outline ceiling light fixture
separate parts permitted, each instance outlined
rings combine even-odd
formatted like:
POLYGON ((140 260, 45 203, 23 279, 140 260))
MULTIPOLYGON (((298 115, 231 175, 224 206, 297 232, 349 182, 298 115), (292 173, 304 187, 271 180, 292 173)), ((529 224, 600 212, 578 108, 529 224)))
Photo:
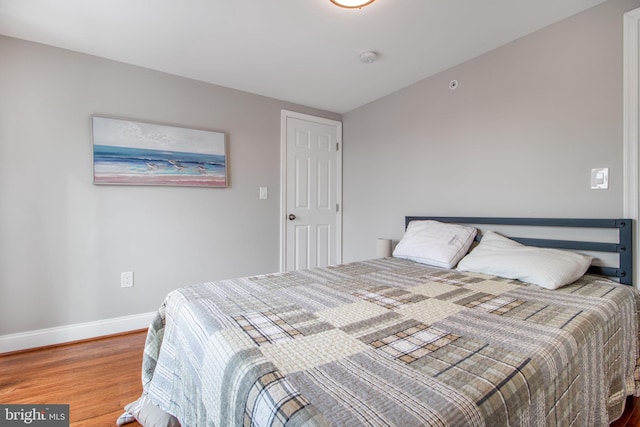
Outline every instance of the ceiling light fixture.
POLYGON ((332 3, 340 7, 345 8, 353 9, 357 8, 361 8, 370 4, 374 2, 376 0, 330 0, 332 3))

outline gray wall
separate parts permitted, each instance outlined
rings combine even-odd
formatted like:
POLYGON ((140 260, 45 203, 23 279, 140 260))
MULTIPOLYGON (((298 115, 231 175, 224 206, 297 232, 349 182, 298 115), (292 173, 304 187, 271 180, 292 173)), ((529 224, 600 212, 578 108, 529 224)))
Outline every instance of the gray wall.
POLYGON ((403 235, 403 215, 525 216, 570 217, 616 217, 622 215, 623 153, 622 126, 622 32, 623 13, 640 6, 639 0, 612 0, 348 113, 343 117, 344 135, 344 262, 375 256, 375 238, 380 237, 398 239, 403 235), (610 190, 590 190, 590 169, 596 167, 610 167, 610 190), (459 80, 458 89, 449 90, 449 81, 459 80))
POLYGON ((59 49, 0 36, 0 335, 155 311, 168 291, 179 286, 209 280, 278 271, 279 235, 280 109, 287 109, 339 120, 339 115, 59 49), (225 132, 229 141, 230 187, 226 189, 120 186, 96 186, 92 184, 92 152, 89 117, 97 114, 225 132), (135 288, 120 289, 121 271, 135 271, 135 288), (258 200, 258 186, 269 186, 269 200, 258 200))
MULTIPOLYGON (((166 293, 183 284, 276 271, 278 266, 280 112, 282 108, 339 120, 341 116, 271 99, 46 46, 0 36, 0 335, 154 311, 166 293), (89 118, 92 113, 226 132, 229 145, 230 189, 157 187, 93 186, 89 118), (120 271, 135 271, 135 288, 120 289, 120 271), (269 186, 270 200, 258 200, 258 186, 269 186)), ((376 237, 401 238, 405 214, 520 216, 605 217, 622 215, 622 13, 640 6, 640 0, 613 0, 344 115, 344 261, 374 257, 376 237), (597 192, 589 189, 589 172, 592 167, 610 167, 611 189, 597 192), (452 78, 461 83, 455 92, 447 87, 452 78)))

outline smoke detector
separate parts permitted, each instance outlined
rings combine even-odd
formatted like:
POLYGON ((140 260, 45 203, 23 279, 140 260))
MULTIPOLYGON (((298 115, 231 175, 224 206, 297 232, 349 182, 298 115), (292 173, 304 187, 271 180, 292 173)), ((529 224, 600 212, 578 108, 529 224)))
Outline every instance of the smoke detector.
POLYGON ((359 57, 361 62, 364 63, 372 63, 376 61, 377 57, 377 53, 373 51, 369 50, 365 50, 365 51, 360 52, 359 57))

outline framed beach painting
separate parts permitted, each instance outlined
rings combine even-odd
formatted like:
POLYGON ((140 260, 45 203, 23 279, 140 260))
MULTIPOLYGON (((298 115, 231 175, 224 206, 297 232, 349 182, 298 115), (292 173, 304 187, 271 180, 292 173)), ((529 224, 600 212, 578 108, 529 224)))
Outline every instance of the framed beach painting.
POLYGON ((94 162, 94 184, 150 185, 191 186, 202 187, 227 187, 227 159, 225 137, 225 133, 96 116, 92 116, 92 131, 94 162))

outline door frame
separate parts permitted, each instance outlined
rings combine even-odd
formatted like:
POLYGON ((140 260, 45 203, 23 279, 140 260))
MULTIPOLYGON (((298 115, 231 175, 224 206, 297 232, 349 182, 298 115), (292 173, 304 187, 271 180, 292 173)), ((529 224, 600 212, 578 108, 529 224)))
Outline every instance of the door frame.
POLYGON ((281 166, 280 191, 280 271, 284 272, 286 268, 287 252, 287 157, 287 119, 293 118, 337 127, 337 140, 338 146, 336 168, 336 201, 337 205, 336 220, 336 261, 338 264, 342 263, 342 213, 343 209, 342 196, 342 153, 343 149, 342 132, 342 122, 283 109, 281 112, 281 166))
POLYGON ((638 171, 640 167, 640 155, 639 148, 640 104, 640 7, 623 15, 623 214, 625 218, 630 218, 634 220, 634 238, 633 247, 635 251, 633 268, 634 272, 633 283, 636 288, 640 288, 638 267, 640 263, 640 253, 637 249, 640 241, 640 227, 638 223, 640 211, 640 185, 638 171))

